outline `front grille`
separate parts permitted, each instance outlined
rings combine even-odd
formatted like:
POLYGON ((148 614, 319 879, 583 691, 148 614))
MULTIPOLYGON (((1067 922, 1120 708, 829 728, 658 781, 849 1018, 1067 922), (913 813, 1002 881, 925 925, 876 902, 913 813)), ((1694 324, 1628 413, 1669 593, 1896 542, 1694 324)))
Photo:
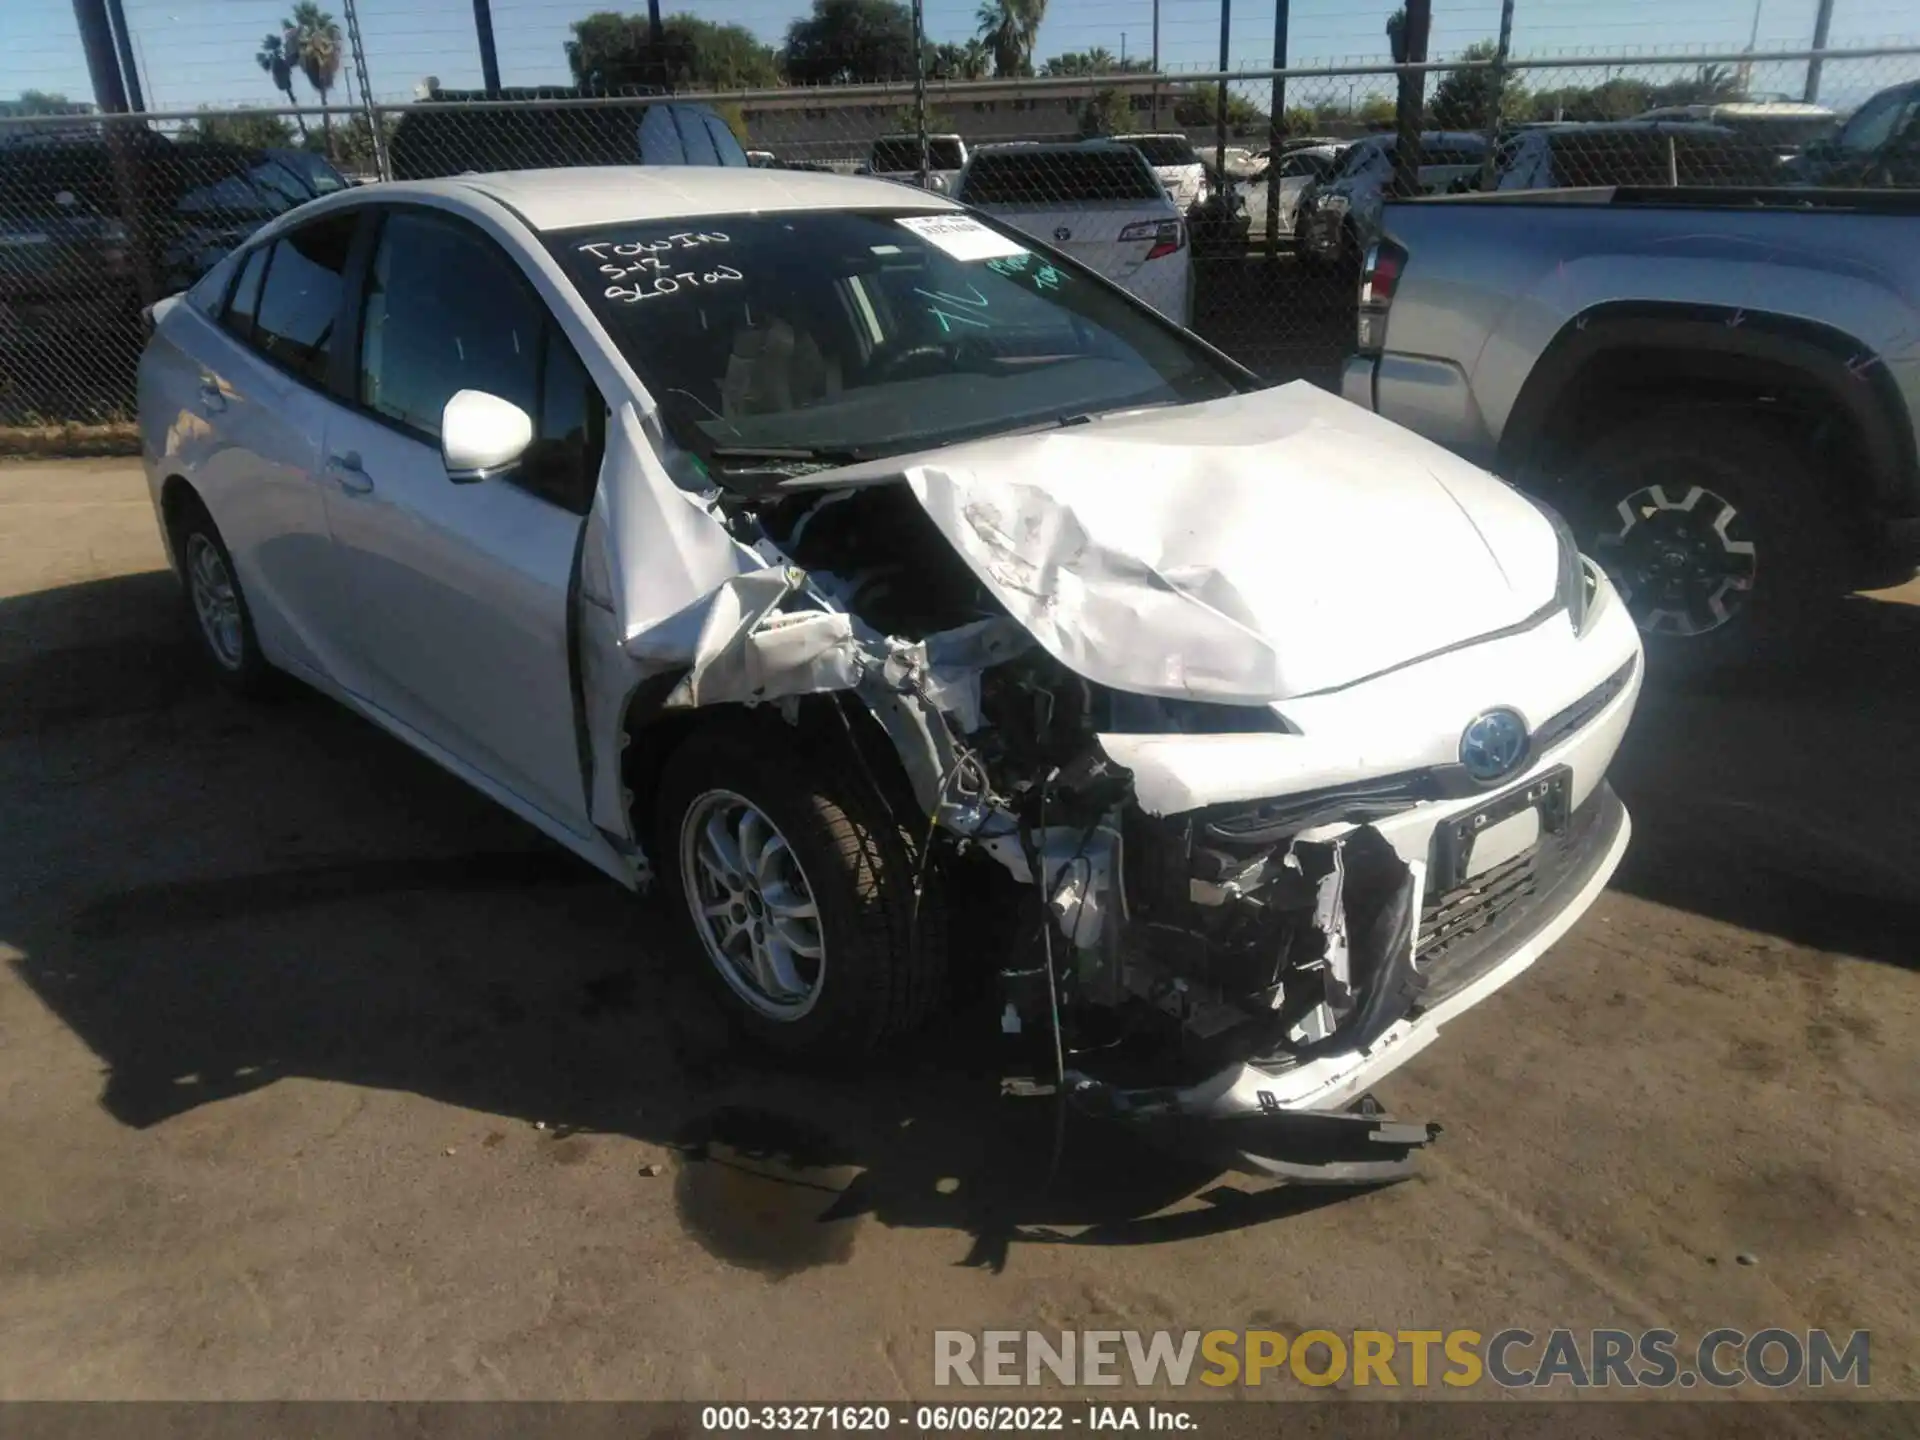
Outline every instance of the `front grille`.
POLYGON ((1542 754, 1584 726, 1621 692, 1631 680, 1637 660, 1637 656, 1630 659, 1609 677, 1570 705, 1547 719, 1535 732, 1532 742, 1534 754, 1542 754))
POLYGON ((1441 895, 1425 899, 1413 959, 1425 969, 1437 965, 1454 945, 1496 924, 1518 902, 1533 894, 1537 886, 1536 861, 1539 850, 1538 845, 1441 895))

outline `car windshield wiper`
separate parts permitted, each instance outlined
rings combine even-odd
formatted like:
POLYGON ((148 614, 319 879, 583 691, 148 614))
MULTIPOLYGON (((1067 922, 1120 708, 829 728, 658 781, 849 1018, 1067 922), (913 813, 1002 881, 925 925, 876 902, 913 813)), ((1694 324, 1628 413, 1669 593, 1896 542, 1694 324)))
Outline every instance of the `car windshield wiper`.
POLYGON ((756 469, 777 469, 793 466, 827 467, 853 464, 875 457, 871 451, 845 447, 771 446, 764 447, 728 445, 709 448, 708 455, 713 462, 738 462, 756 469))

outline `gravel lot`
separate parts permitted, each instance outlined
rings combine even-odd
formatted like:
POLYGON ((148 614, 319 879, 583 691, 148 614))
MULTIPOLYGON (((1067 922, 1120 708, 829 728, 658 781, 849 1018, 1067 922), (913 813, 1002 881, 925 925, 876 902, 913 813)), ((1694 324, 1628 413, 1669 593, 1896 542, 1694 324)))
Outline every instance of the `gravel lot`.
POLYGON ((987 1067, 963 1064, 979 1019, 959 1015, 920 1068, 853 1087, 760 1072, 740 1056, 658 946, 658 916, 368 725, 311 696, 253 709, 215 695, 193 668, 138 473, 129 462, 0 468, 0 1347, 0 1397, 928 1397, 934 1327, 1357 1327, 1870 1328, 1875 1394, 1920 1396, 1913 1196, 1920 1187, 1920 1074, 1914 1043, 1920 912, 1919 589, 1858 602, 1817 669, 1714 695, 1648 695, 1616 775, 1638 833, 1619 884, 1542 965, 1460 1023, 1381 1092, 1390 1109, 1447 1126, 1414 1182, 1357 1196, 1222 1183, 1070 1134, 1060 1177, 1043 1197, 1048 1127, 996 1100, 987 1067))

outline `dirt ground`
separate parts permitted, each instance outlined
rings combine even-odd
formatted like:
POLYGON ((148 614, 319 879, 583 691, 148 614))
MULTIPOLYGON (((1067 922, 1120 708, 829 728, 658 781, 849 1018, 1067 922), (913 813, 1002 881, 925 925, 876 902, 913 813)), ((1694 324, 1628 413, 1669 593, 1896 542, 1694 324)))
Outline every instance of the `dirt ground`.
POLYGON ((1914 1039, 1920 926, 1920 590, 1857 602, 1817 667, 1713 695, 1648 694, 1615 774, 1637 832, 1617 885, 1553 953, 1382 1088, 1389 1109, 1446 1126, 1413 1182, 1357 1195, 1220 1182, 1070 1131, 1059 1175, 1043 1195, 1050 1126, 996 1095, 968 1032, 937 1037, 924 1064, 855 1087, 765 1072, 741 1055, 657 944, 657 915, 367 724, 310 695, 252 708, 214 694, 193 666, 137 470, 116 461, 0 467, 0 1336, 0 1397, 928 1397, 934 1328, 1400 1328, 1818 1326, 1872 1331, 1874 1394, 1920 1396, 1919 1073, 1914 1039))

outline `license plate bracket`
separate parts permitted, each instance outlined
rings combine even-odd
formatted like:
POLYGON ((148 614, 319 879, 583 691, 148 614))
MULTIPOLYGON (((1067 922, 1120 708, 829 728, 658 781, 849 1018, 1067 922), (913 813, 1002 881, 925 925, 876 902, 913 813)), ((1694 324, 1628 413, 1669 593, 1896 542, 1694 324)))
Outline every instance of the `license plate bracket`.
POLYGON ((1529 809, 1537 810, 1541 839, 1565 831, 1571 812, 1571 770, 1561 765, 1520 786, 1491 798, 1478 807, 1442 822, 1436 829, 1432 845, 1428 894, 1439 897, 1457 888, 1470 877, 1474 839, 1502 822, 1529 809))

